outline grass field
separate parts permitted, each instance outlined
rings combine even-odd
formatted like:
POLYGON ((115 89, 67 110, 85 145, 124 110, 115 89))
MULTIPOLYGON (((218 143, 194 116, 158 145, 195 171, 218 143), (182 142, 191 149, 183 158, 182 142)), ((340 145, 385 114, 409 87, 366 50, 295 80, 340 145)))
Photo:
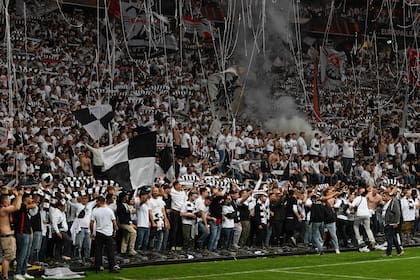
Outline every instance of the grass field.
POLYGON ((100 279, 107 279, 126 280, 143 279, 166 280, 211 279, 217 280, 224 279, 238 279, 242 280, 253 279, 263 280, 272 279, 297 279, 301 280, 350 279, 397 280, 420 279, 420 248, 407 248, 403 256, 397 257, 394 249, 394 257, 383 257, 383 251, 377 251, 368 253, 350 252, 337 255, 336 254, 293 256, 239 260, 235 261, 224 261, 142 267, 124 269, 118 274, 111 274, 106 271, 100 273, 88 272, 88 280, 100 279))

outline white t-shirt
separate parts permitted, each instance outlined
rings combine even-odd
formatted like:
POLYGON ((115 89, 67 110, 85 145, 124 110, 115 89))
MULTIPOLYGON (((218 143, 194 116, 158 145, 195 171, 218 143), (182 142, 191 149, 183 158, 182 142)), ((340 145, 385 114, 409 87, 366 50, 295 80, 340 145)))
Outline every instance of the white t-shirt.
POLYGON ((397 155, 396 154, 395 150, 395 146, 394 143, 390 143, 387 145, 387 149, 388 155, 393 156, 397 155))
POLYGON ((301 155, 306 155, 308 152, 307 145, 304 139, 302 138, 304 137, 299 137, 297 140, 298 149, 301 153, 301 155))
POLYGON ((335 158, 339 153, 339 149, 338 145, 334 142, 331 142, 328 147, 328 149, 327 154, 328 158, 335 158))
MULTIPOLYGON (((181 211, 183 213, 196 214, 197 212, 197 208, 195 202, 196 201, 191 201, 187 200, 183 205, 181 211)), ((182 224, 190 225, 194 225, 196 222, 196 220, 188 217, 182 217, 182 224)))
POLYGON ((408 153, 411 154, 415 154, 416 152, 415 145, 413 141, 409 142, 411 141, 407 141, 407 145, 408 153))
POLYGON ((401 208, 403 220, 405 222, 410 221, 415 221, 416 207, 414 199, 410 198, 408 199, 405 197, 401 199, 401 208))
POLYGON ((135 199, 135 204, 137 215, 137 227, 148 228, 150 227, 149 214, 149 210, 150 208, 148 202, 141 204, 140 203, 140 199, 138 198, 135 199))
POLYGON ((107 236, 112 236, 113 234, 113 222, 116 218, 114 212, 108 207, 98 207, 100 208, 95 208, 92 213, 91 220, 95 222, 96 224, 96 232, 102 233, 103 234, 107 236))
POLYGON ((351 207, 357 207, 356 217, 371 217, 371 211, 368 209, 367 200, 366 198, 362 196, 357 196, 353 201, 351 205, 353 206, 351 207))
POLYGON ((191 138, 190 134, 186 133, 183 133, 181 140, 181 148, 189 148, 188 141, 187 141, 188 139, 191 144, 191 138))
POLYGON ((310 172, 310 171, 309 167, 311 166, 311 162, 310 161, 302 160, 301 163, 302 169, 306 171, 305 172, 311 173, 310 172))
POLYGON ((320 161, 316 161, 312 160, 310 161, 310 165, 312 168, 314 173, 316 174, 320 174, 321 164, 321 162, 320 161))
POLYGON ((343 144, 343 157, 348 158, 354 158, 354 148, 353 150, 354 145, 354 141, 349 141, 351 142, 344 141, 343 144))
POLYGON ((227 214, 234 213, 235 211, 232 205, 223 205, 222 210, 222 214, 223 216, 224 214, 225 218, 222 222, 222 228, 234 228, 234 219, 230 219, 226 217, 225 215, 227 214))
POLYGON ((298 152, 297 148, 298 144, 297 140, 293 139, 290 139, 289 144, 289 145, 291 148, 291 153, 293 154, 297 154, 298 152))
POLYGON ((183 205, 187 199, 187 195, 186 195, 185 191, 178 191, 174 189, 176 188, 172 188, 170 193, 172 201, 171 204, 171 208, 176 211, 181 211, 183 205))
POLYGON ((148 204, 152 212, 152 215, 155 222, 157 226, 158 230, 162 229, 164 225, 164 221, 163 210, 166 204, 162 199, 160 196, 155 199, 153 197, 149 199, 148 204))
POLYGON ((217 150, 226 150, 227 146, 226 147, 227 142, 227 138, 224 134, 220 134, 218 137, 216 144, 217 148, 217 150))
POLYGON ((318 139, 316 138, 314 138, 311 140, 310 155, 319 155, 320 151, 320 143, 318 139))

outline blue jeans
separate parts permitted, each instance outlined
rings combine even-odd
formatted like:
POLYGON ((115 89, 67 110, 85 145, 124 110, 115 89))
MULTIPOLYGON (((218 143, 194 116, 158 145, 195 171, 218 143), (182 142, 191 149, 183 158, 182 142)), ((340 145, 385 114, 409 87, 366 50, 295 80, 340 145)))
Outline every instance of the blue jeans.
POLYGON ((139 250, 146 250, 148 249, 149 237, 150 232, 150 228, 138 227, 137 226, 137 230, 136 249, 139 250))
POLYGON ((271 238, 273 231, 271 226, 269 227, 267 227, 266 233, 265 240, 263 245, 266 247, 269 247, 271 238))
POLYGON ((338 250, 339 249, 338 240, 336 232, 336 223, 334 222, 332 223, 328 223, 324 224, 324 226, 328 231, 330 235, 332 243, 334 247, 334 249, 338 250))
POLYGON ((165 228, 164 231, 164 235, 162 245, 162 251, 166 251, 169 245, 168 243, 169 241, 170 229, 165 228))
POLYGON ((233 228, 222 228, 223 235, 225 239, 224 240, 224 247, 227 251, 231 246, 233 238, 233 228))
POLYGON ((35 262, 39 261, 39 254, 41 249, 42 241, 42 232, 40 231, 34 231, 33 234, 31 250, 31 254, 30 256, 31 262, 35 262))
POLYGON ((323 223, 311 223, 312 225, 312 238, 313 244, 318 251, 318 253, 321 253, 323 250, 323 242, 322 238, 321 233, 323 230, 323 223))
POLYGON ((204 247, 204 243, 205 243, 210 234, 208 230, 202 221, 198 223, 199 237, 197 241, 197 245, 200 249, 204 247))
POLYGON ((150 248, 154 251, 158 252, 161 250, 164 237, 164 229, 160 230, 157 230, 157 228, 152 228, 150 232, 150 239, 149 248, 150 248))
POLYGON ((31 235, 29 234, 16 234, 17 255, 16 257, 17 263, 16 274, 19 274, 23 275, 27 273, 27 265, 29 257, 30 251, 31 239, 31 235))
POLYGON ((312 244, 312 227, 309 221, 304 221, 305 232, 304 235, 304 244, 309 245, 311 242, 312 244))
POLYGON ((219 158, 219 164, 218 168, 220 172, 224 172, 225 166, 225 162, 226 154, 227 154, 226 150, 218 150, 219 158))
POLYGON ((76 236, 76 249, 77 257, 81 259, 82 257, 82 250, 83 252, 83 257, 85 258, 89 258, 90 256, 91 242, 90 234, 90 230, 86 228, 81 228, 81 230, 76 236))
POLYGON ((208 223, 210 226, 210 232, 209 243, 208 245, 209 251, 213 251, 212 252, 216 251, 219 239, 220 239, 221 229, 222 228, 221 224, 217 225, 216 224, 214 221, 209 221, 208 223))

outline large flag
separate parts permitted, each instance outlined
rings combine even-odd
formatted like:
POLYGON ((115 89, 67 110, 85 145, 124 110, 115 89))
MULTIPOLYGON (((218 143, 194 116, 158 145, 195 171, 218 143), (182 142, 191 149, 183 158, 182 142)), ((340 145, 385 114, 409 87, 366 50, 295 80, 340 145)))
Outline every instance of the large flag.
POLYGON ((220 117, 225 116, 232 112, 232 110, 235 112, 237 108, 232 108, 236 106, 239 106, 240 94, 238 80, 239 77, 237 71, 232 66, 223 72, 213 74, 209 76, 208 81, 208 91, 209 93, 211 110, 220 117), (229 106, 233 106, 230 109, 229 106))
POLYGON ((79 121, 83 127, 95 141, 99 140, 106 131, 108 129, 108 125, 111 121, 114 115, 111 105, 107 104, 101 104, 103 105, 88 106, 90 107, 78 110, 72 112, 78 122, 79 121))
POLYGON ((108 12, 112 15, 117 18, 121 18, 120 7, 119 2, 121 1, 119 0, 110 0, 108 6, 108 12))
POLYGON ((196 31, 199 36, 208 38, 217 37, 216 29, 214 28, 212 24, 208 19, 204 18, 194 18, 190 16, 184 16, 183 19, 182 24, 184 28, 185 33, 194 34, 196 31))
POLYGON ((168 18, 152 10, 154 7, 148 7, 149 1, 142 3, 141 1, 137 3, 133 3, 121 2, 121 8, 124 24, 124 28, 128 42, 128 46, 133 57, 142 57, 146 53, 150 53, 151 56, 162 54, 164 49, 168 51, 174 51, 178 50, 178 43, 175 37, 171 32, 168 18))
POLYGON ((417 50, 417 49, 410 48, 407 50, 408 64, 408 69, 407 69, 410 82, 418 89, 420 89, 420 54, 417 50))
POLYGON ((154 178, 154 171, 156 159, 155 157, 156 151, 156 132, 146 132, 146 133, 138 135, 131 139, 122 142, 109 148, 105 148, 102 155, 104 164, 103 169, 105 178, 111 179, 115 181, 126 190, 136 189, 145 185, 152 185, 154 178))
POLYGON ((325 47, 325 48, 321 50, 320 57, 320 69, 321 81, 322 85, 326 88, 335 88, 340 86, 344 78, 344 65, 346 58, 345 52, 339 52, 333 49, 325 47))

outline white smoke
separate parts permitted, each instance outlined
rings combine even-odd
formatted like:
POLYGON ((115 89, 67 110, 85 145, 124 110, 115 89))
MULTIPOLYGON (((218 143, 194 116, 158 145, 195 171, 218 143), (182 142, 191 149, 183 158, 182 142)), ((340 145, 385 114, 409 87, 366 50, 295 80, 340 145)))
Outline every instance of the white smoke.
MULTIPOLYGON (((262 34, 255 40, 255 31, 258 26, 262 26, 261 9, 255 9, 255 13, 251 16, 254 20, 252 26, 241 39, 247 42, 246 46, 240 44, 236 55, 236 59, 241 67, 248 68, 252 54, 254 48, 254 53, 249 71, 245 71, 241 78, 246 85, 245 94, 245 102, 246 108, 243 113, 249 118, 256 121, 267 129, 274 132, 296 132, 305 131, 307 135, 313 135, 312 128, 298 111, 297 106, 293 98, 286 92, 279 93, 274 96, 272 86, 276 80, 284 78, 285 76, 273 74, 271 71, 273 65, 273 61, 278 57, 283 64, 282 71, 294 71, 292 75, 297 75, 296 70, 290 68, 294 64, 289 46, 289 41, 294 39, 294 31, 289 24, 289 8, 293 8, 289 0, 279 0, 275 1, 266 1, 266 19, 264 27, 265 43, 265 54, 263 47, 263 39, 262 34), (255 41, 259 42, 257 47, 253 45, 255 41)), ((263 0, 258 0, 261 8, 263 0)))

